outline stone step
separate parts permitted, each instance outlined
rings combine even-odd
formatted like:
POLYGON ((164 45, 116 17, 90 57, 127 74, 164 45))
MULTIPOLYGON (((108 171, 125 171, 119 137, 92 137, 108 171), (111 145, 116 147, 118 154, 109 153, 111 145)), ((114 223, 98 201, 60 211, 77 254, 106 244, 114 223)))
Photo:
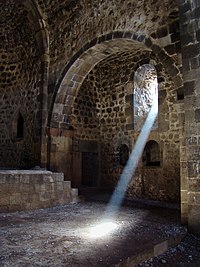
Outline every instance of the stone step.
POLYGON ((64 181, 64 189, 71 189, 71 181, 64 181))

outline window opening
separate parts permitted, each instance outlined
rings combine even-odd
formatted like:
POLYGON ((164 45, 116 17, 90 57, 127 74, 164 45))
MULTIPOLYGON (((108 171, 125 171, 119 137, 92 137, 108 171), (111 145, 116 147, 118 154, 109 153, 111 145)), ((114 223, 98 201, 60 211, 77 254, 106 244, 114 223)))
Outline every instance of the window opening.
POLYGON ((24 120, 20 112, 19 114, 17 124, 17 138, 23 138, 24 136, 24 120))
POLYGON ((152 140, 148 142, 147 143, 144 149, 143 156, 143 162, 145 166, 160 166, 160 151, 158 143, 155 141, 152 140))
POLYGON ((125 144, 124 144, 120 146, 119 153, 119 161, 120 165, 125 166, 127 161, 128 161, 129 155, 129 149, 127 145, 125 144))
MULTIPOLYGON (((139 67, 136 71, 134 77, 134 124, 135 130, 141 130, 141 128, 154 102, 154 101, 158 101, 158 89, 157 74, 156 70, 154 66, 150 64, 144 64, 139 67)), ((157 128, 157 119, 154 124, 153 128, 157 128)))

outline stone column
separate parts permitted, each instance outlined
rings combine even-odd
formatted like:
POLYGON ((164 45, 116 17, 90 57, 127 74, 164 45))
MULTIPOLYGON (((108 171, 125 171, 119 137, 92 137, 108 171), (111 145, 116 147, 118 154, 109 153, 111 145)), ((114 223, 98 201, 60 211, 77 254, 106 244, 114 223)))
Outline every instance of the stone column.
POLYGON ((40 93, 38 97, 38 101, 40 102, 40 108, 38 112, 38 118, 40 118, 40 124, 39 129, 36 129, 39 137, 40 135, 40 147, 41 145, 40 154, 40 163, 41 167, 46 168, 47 166, 47 143, 48 139, 46 131, 47 124, 48 108, 47 104, 48 92, 49 68, 49 35, 47 22, 45 21, 45 17, 42 13, 38 6, 36 2, 31 0, 14 0, 18 3, 23 4, 26 9, 28 13, 28 17, 30 21, 33 25, 35 30, 35 36, 37 41, 38 47, 38 51, 40 55, 41 59, 41 72, 40 89, 40 93))
POLYGON ((41 157, 40 161, 41 167, 46 168, 47 166, 47 150, 48 138, 46 130, 47 124, 48 109, 47 105, 48 93, 48 86, 49 66, 49 55, 48 50, 47 50, 42 59, 42 79, 41 98, 41 103, 42 103, 40 112, 41 120, 41 157))
POLYGON ((188 223, 189 231, 200 235, 200 0, 179 0, 180 22, 181 41, 182 47, 183 71, 184 90, 185 98, 184 103, 185 115, 184 144, 182 144, 183 151, 182 149, 181 176, 182 174, 181 181, 182 221, 188 223))

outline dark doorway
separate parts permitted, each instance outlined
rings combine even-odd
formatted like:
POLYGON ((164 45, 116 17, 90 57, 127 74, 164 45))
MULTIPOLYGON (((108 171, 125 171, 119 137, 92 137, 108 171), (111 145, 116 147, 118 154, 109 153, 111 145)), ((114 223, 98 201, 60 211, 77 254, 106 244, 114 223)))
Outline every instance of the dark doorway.
POLYGON ((95 186, 97 185, 98 177, 98 153, 86 152, 82 152, 82 185, 87 186, 95 186))

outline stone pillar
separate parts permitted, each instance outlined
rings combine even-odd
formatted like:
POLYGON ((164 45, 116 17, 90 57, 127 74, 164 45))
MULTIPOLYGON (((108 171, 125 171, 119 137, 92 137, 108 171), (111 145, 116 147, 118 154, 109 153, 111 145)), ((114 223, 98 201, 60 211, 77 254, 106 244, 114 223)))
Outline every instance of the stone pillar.
MULTIPOLYGON (((48 91, 49 69, 49 35, 47 22, 45 20, 45 15, 41 11, 39 7, 35 1, 29 0, 21 0, 20 3, 24 5, 28 13, 28 17, 30 21, 34 26, 35 31, 35 35, 37 42, 38 46, 38 50, 40 54, 41 60, 41 72, 40 89, 40 93, 38 99, 40 102, 40 108, 38 112, 38 116, 40 119, 40 125, 38 130, 37 128, 37 133, 40 138, 40 163, 41 167, 46 168, 47 166, 47 149, 48 139, 46 131, 47 124, 48 108, 47 102, 48 96, 48 91)), ((17 2, 19 0, 14 0, 17 2)))
POLYGON ((47 149, 48 139, 46 130, 47 124, 47 119, 48 113, 47 109, 48 89, 47 90, 48 86, 49 66, 49 54, 47 53, 48 54, 44 54, 42 64, 42 79, 41 98, 41 103, 42 103, 40 112, 41 116, 41 157, 40 161, 41 167, 46 168, 47 166, 47 149))
POLYGON ((184 159, 181 164, 182 168, 181 174, 182 174, 181 180, 182 186, 181 185, 182 208, 182 221, 187 220, 189 231, 200 235, 200 15, 200 0, 179 0, 180 22, 180 26, 182 49, 183 70, 184 90, 185 98, 184 103, 185 115, 185 119, 184 142, 182 154, 182 159, 184 159))

